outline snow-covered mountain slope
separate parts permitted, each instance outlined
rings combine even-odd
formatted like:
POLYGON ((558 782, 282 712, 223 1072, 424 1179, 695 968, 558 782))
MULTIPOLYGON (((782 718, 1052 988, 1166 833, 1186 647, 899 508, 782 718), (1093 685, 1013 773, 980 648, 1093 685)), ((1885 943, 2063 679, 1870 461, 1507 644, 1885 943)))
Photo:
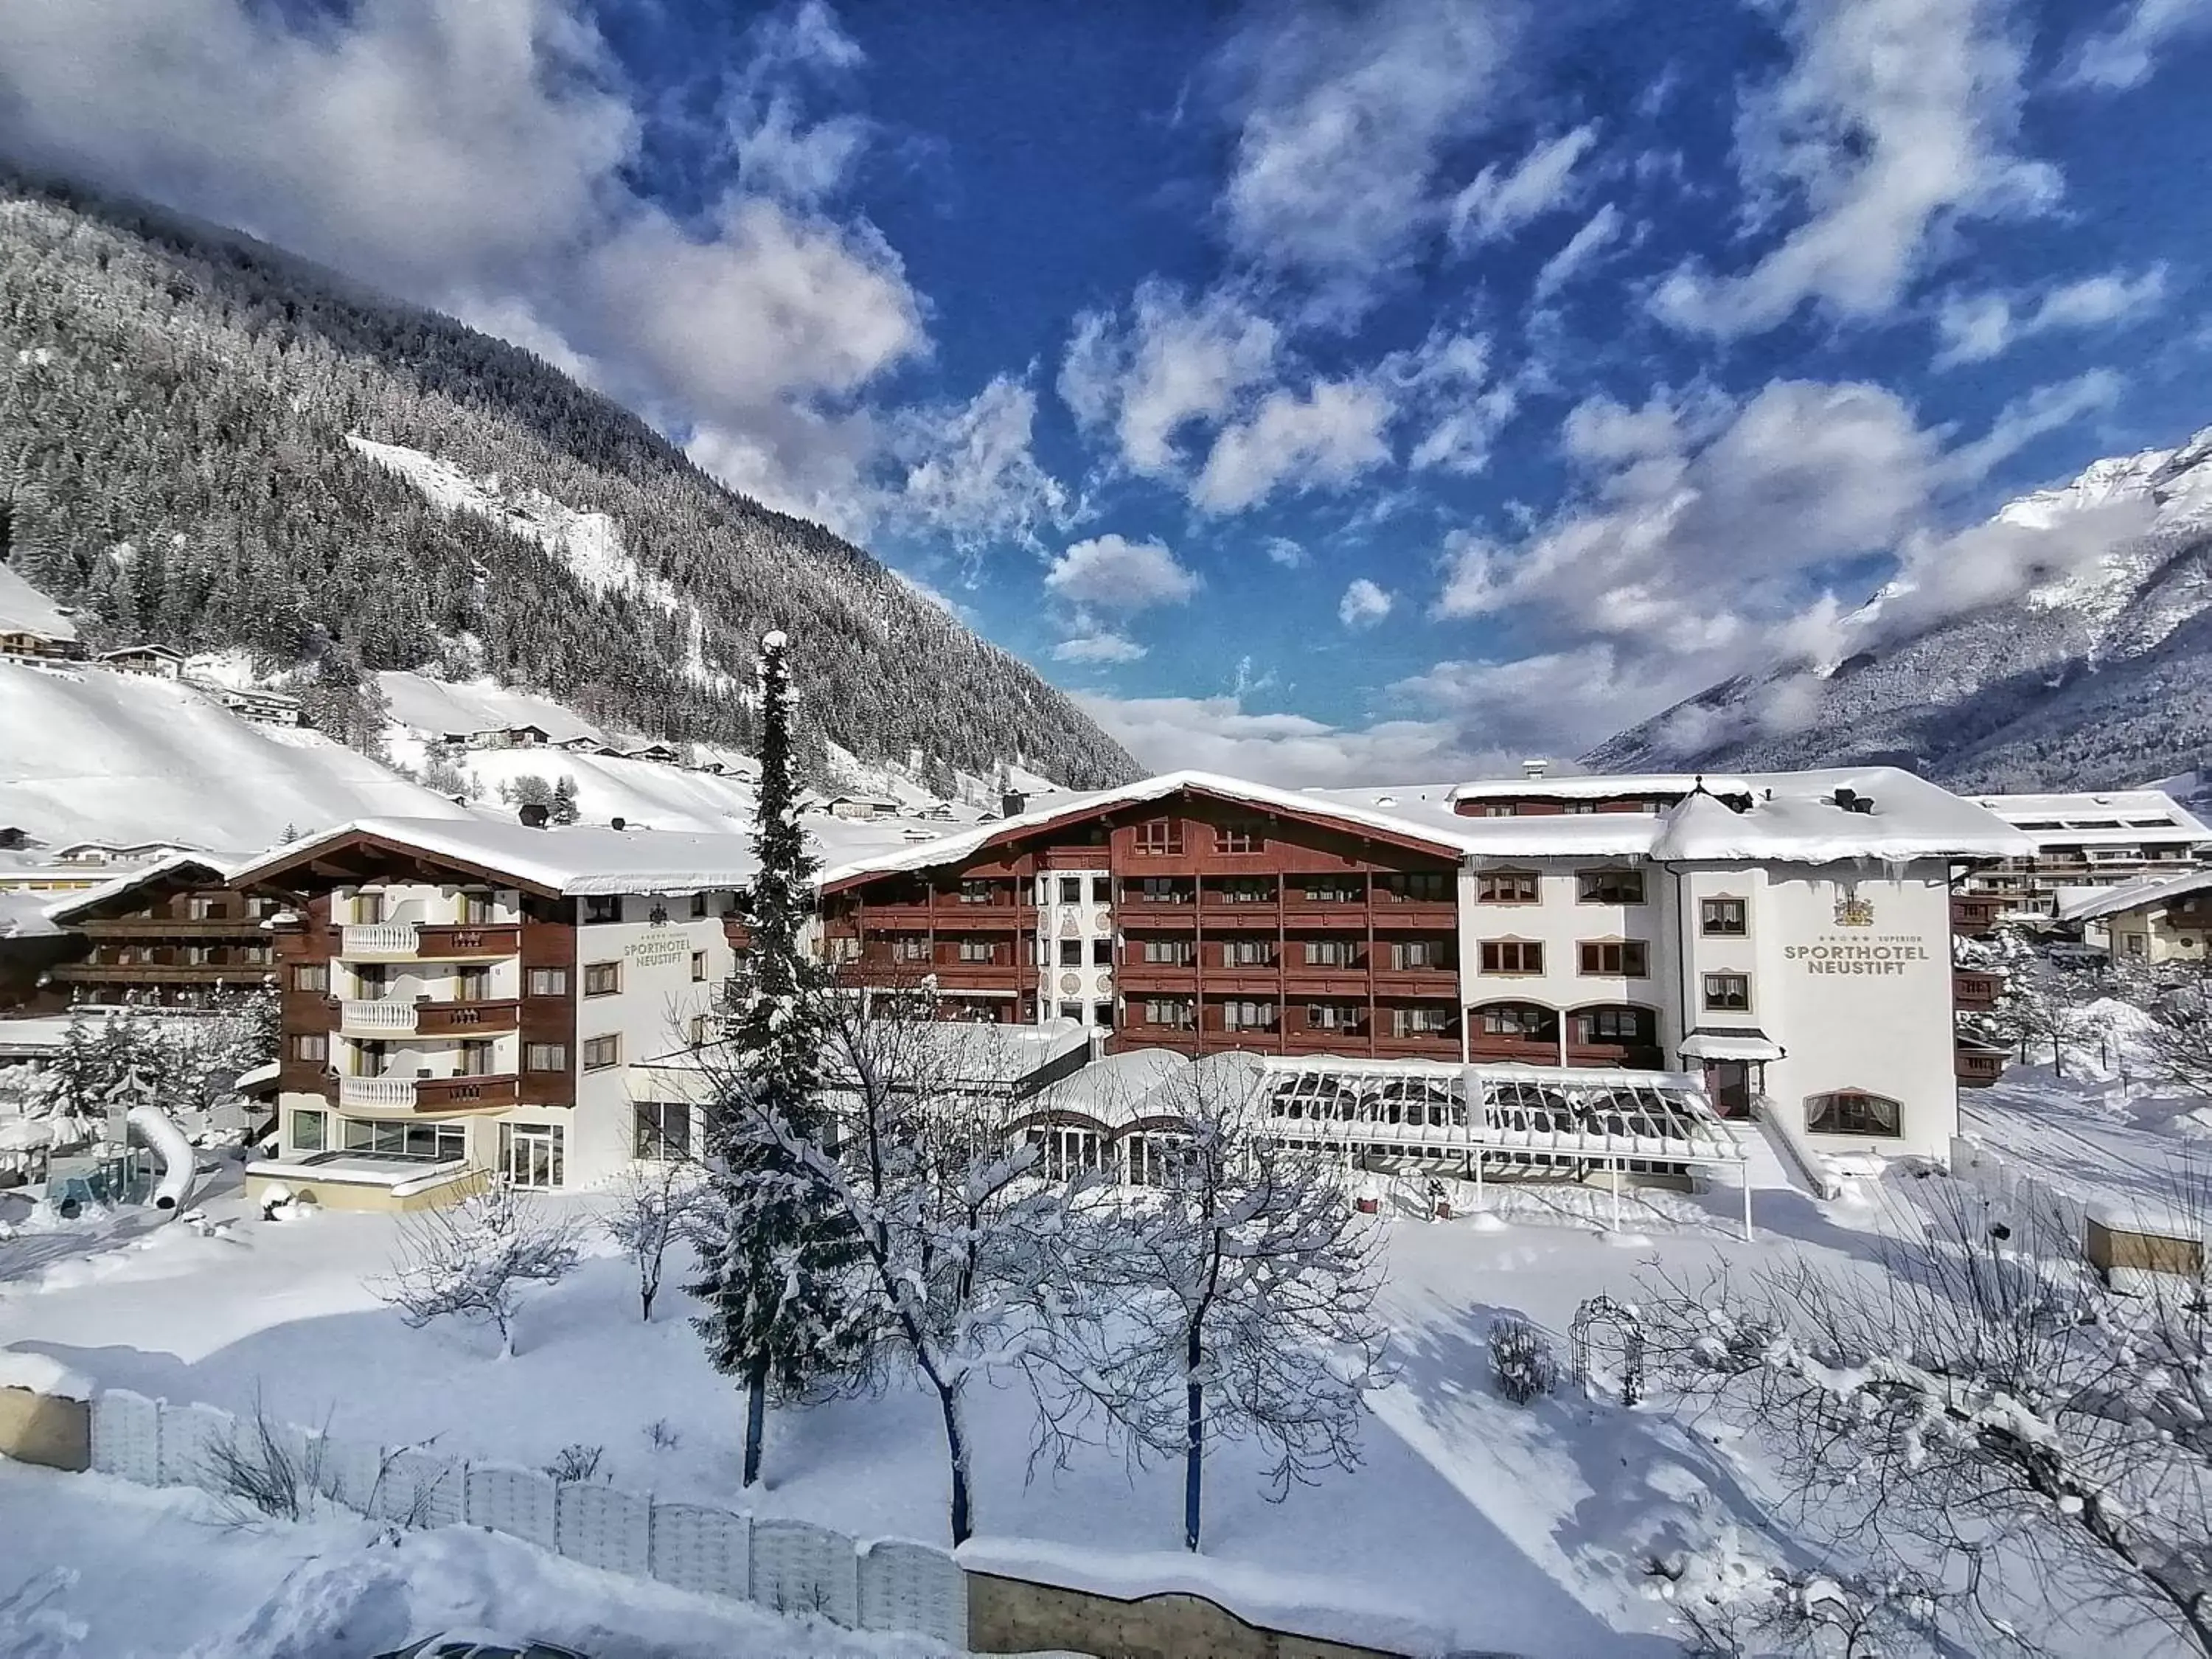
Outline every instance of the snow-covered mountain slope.
POLYGON ((1132 778, 1136 764, 1066 697, 847 540, 723 489, 641 420, 529 354, 445 318, 385 300, 277 250, 152 209, 19 178, 0 172, 0 562, 74 617, 94 647, 153 640, 189 653, 243 647, 266 666, 309 665, 333 706, 313 710, 319 727, 363 742, 374 717, 349 697, 376 670, 422 669, 544 691, 588 721, 678 742, 750 743, 751 712, 744 692, 762 633, 787 630, 810 744, 834 743, 870 763, 905 761, 918 748, 940 781, 948 768, 986 776, 1015 762, 1079 788, 1132 778))
POLYGON ((2005 506, 1990 523, 1990 533, 2045 532, 2074 556, 2008 597, 1959 610, 1905 583, 1893 584, 1850 619, 1844 646, 1826 663, 1786 662, 1723 683, 1597 747, 1584 760, 1600 770, 1779 768, 1881 761, 1908 766, 1954 786, 1972 790, 2117 787, 2146 776, 2191 769, 2212 748, 2212 429, 2179 447, 2096 462, 2065 487, 2033 493, 2005 506))
POLYGON ((50 848, 89 839, 119 843, 177 842, 216 853, 251 852, 277 843, 289 828, 304 831, 368 815, 461 817, 469 810, 312 730, 260 726, 240 720, 204 694, 179 682, 86 667, 54 668, 0 661, 0 825, 18 827, 50 848))

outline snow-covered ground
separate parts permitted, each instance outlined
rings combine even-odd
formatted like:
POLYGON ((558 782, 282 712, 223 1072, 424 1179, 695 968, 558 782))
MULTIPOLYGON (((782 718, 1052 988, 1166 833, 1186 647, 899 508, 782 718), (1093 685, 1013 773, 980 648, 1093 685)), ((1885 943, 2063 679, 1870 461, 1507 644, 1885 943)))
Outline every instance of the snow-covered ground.
POLYGON ((149 1490, 100 1475, 66 1475, 0 1461, 0 1655, 71 1659, 364 1659, 433 1632, 558 1642, 601 1659, 915 1659, 943 1650, 916 1638, 848 1632, 747 1604, 699 1596, 580 1565, 494 1533, 460 1528, 386 1538, 365 1522, 250 1523, 207 1495, 184 1489, 149 1490))
MULTIPOLYGON (((1601 1290, 1627 1298, 1652 1255, 1686 1273, 1772 1245, 1736 1240, 1735 1194, 1629 1194, 1621 1233, 1648 1241, 1628 1248, 1606 1235, 1606 1194, 1492 1189, 1492 1218, 1391 1224, 1386 1306, 1398 1370, 1367 1431, 1364 1467, 1270 1504, 1256 1456, 1229 1449, 1208 1472, 1206 1554, 1194 1561, 1180 1549, 1180 1474, 1167 1468, 1127 1472, 1118 1452, 1099 1449, 1028 1479, 1028 1397, 994 1389, 976 1398, 978 1565, 1024 1565, 1109 1589, 1202 1589, 1251 1616, 1425 1650, 1457 1644, 1543 1656, 1667 1653, 1665 1608, 1644 1594, 1644 1557, 1682 1547, 1748 1514, 1727 1462, 1663 1416, 1562 1395, 1525 1409, 1493 1392, 1484 1340, 1493 1312, 1518 1309, 1562 1335, 1577 1303, 1601 1290)), ((234 1223, 209 1237, 182 1225, 130 1232, 76 1252, 36 1239, 43 1261, 0 1291, 0 1345, 48 1356, 107 1385, 246 1409, 258 1393, 281 1414, 351 1437, 412 1440, 434 1433, 453 1453, 538 1466, 572 1442, 602 1446, 613 1480, 667 1498, 736 1503, 740 1403, 730 1384, 707 1368, 681 1297, 666 1297, 653 1325, 641 1326, 628 1263, 604 1255, 525 1309, 515 1358, 496 1359, 489 1336, 458 1328, 408 1331, 366 1282, 387 1270, 397 1241, 389 1218, 337 1214, 264 1224, 219 1198, 210 1212, 234 1223), (657 1448, 648 1431, 661 1421, 678 1443, 657 1448)), ((861 1536, 945 1537, 945 1474, 934 1408, 919 1391, 774 1414, 763 1489, 745 1500, 757 1512, 802 1516, 861 1536)), ((1817 1249, 1857 1253, 1882 1212, 1761 1191, 1758 1220, 1817 1249)))

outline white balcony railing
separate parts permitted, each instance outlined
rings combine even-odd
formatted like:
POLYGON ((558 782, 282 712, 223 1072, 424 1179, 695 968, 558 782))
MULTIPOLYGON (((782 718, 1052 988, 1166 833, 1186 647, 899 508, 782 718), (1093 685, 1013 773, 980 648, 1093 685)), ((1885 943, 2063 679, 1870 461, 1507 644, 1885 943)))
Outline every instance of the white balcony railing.
POLYGON ((386 922, 371 924, 348 924, 342 930, 341 953, 346 957, 413 957, 417 948, 416 924, 410 922, 386 922))
POLYGON ((417 1008, 412 1001, 403 1001, 395 998, 377 1000, 349 1000, 342 1002, 342 1029, 350 1031, 372 1031, 379 1033, 413 1033, 417 1028, 417 1008))
POLYGON ((416 1098, 416 1083, 414 1078, 385 1077, 343 1077, 340 1080, 340 1106, 344 1107, 373 1108, 413 1108, 416 1098))

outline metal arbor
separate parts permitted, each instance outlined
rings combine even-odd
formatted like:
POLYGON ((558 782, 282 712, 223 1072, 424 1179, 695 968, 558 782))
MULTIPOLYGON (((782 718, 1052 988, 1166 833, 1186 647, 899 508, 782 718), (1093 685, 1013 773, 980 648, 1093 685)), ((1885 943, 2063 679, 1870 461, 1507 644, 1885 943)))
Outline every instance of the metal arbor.
POLYGON ((1607 1359, 1618 1358, 1617 1373, 1624 1406, 1635 1406, 1642 1396, 1644 1377, 1644 1337, 1639 1310, 1601 1294, 1581 1303, 1569 1326, 1573 1376, 1587 1391, 1592 1375, 1593 1346, 1602 1342, 1607 1359))

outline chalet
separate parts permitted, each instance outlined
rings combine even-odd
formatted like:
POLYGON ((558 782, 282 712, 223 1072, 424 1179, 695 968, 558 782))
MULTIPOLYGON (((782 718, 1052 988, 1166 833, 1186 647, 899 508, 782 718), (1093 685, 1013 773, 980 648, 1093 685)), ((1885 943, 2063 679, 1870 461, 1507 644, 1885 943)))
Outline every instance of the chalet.
POLYGON ((271 725, 298 726, 302 723, 301 704, 296 697, 258 688, 240 688, 210 682, 192 681, 194 686, 243 719, 271 725))
POLYGON ((23 628, 12 628, 0 622, 0 658, 34 662, 75 660, 84 655, 82 647, 72 638, 62 637, 23 628))
POLYGON ((275 901, 241 894, 228 886, 228 869, 203 854, 173 853, 48 908, 52 924, 82 939, 84 947, 73 959, 55 963, 47 973, 50 984, 79 1000, 186 1007, 208 1006, 224 994, 258 988, 269 981, 275 961, 270 933, 264 924, 277 908, 275 901))
POLYGON ((599 738, 587 734, 579 734, 561 741, 557 746, 568 752, 618 757, 623 752, 620 749, 599 738))
POLYGON ((167 647, 157 644, 140 644, 101 653, 96 659, 100 665, 116 671, 173 679, 183 679, 185 662, 185 654, 167 647))
POLYGON ((0 562, 0 658, 36 662, 81 659, 84 653, 70 613, 32 586, 3 562, 0 562))
POLYGON ((477 750, 498 750, 545 747, 549 745, 550 735, 544 727, 532 724, 514 726, 486 728, 459 732, 450 732, 442 734, 442 742, 452 747, 477 750))
POLYGON ((2197 869, 2164 876, 2148 876, 2063 905, 2057 915, 2061 923, 2081 927, 2086 939, 2101 934, 2114 962, 2154 964, 2176 961, 2204 961, 2212 952, 2212 870, 2197 869))
POLYGON ((545 828, 475 820, 365 819, 274 851, 234 875, 244 893, 284 907, 273 928, 283 1012, 279 1158, 248 1167, 250 1188, 279 1183, 344 1207, 405 1207, 460 1197, 495 1174, 522 1188, 556 1188, 594 1182, 621 1169, 669 1125, 642 1124, 627 1079, 633 1063, 705 1040, 744 936, 738 897, 757 868, 749 835, 662 832, 604 826, 545 828))
POLYGON ((872 821, 894 817, 901 811, 901 803, 893 797, 848 793, 831 796, 823 802, 822 810, 838 818, 854 821, 872 821))
POLYGON ((675 747, 665 743, 655 742, 632 747, 621 752, 625 758, 674 764, 681 761, 681 754, 675 747))

